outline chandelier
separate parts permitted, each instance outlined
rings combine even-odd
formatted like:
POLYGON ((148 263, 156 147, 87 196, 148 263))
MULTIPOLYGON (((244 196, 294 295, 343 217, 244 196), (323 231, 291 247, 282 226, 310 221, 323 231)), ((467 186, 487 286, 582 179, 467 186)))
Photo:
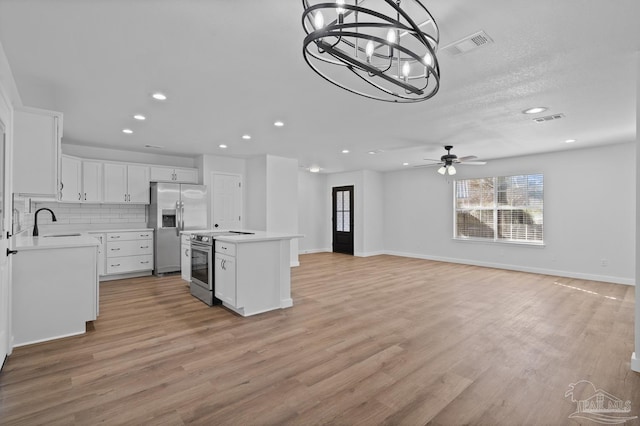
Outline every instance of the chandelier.
POLYGON ((333 2, 325 0, 302 0, 304 8, 302 22, 306 35, 303 45, 304 59, 314 71, 329 82, 350 92, 369 98, 383 101, 406 103, 423 101, 434 96, 439 88, 440 72, 436 54, 439 41, 439 33, 437 25, 430 13, 419 0, 337 0, 333 2))

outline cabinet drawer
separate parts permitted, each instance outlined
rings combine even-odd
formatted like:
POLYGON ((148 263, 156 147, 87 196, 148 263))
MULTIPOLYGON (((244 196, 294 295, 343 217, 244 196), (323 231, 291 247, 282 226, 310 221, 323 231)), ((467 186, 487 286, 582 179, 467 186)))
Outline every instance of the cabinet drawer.
POLYGON ((153 255, 143 255, 141 256, 117 257, 107 259, 106 270, 107 268, 107 274, 115 274, 132 272, 146 270, 153 270, 153 255))
POLYGON ((107 233, 107 241, 115 241, 132 240, 149 239, 153 239, 153 231, 131 231, 127 232, 107 233))
POLYGON ((223 242, 219 241, 215 241, 215 252, 225 254, 231 256, 235 256, 236 254, 236 245, 232 243, 223 242))
POLYGON ((123 256, 142 255, 153 254, 153 245, 151 240, 132 240, 126 241, 107 241, 107 248, 106 252, 107 258, 123 256))

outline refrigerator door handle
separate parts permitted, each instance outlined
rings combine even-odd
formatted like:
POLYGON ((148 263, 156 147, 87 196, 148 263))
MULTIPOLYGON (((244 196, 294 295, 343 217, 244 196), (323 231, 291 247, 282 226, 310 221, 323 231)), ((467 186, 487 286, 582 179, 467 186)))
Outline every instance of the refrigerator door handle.
POLYGON ((176 201, 176 235, 180 237, 181 225, 181 203, 180 201, 176 201))
POLYGON ((184 202, 182 201, 180 201, 180 231, 184 231, 184 202))

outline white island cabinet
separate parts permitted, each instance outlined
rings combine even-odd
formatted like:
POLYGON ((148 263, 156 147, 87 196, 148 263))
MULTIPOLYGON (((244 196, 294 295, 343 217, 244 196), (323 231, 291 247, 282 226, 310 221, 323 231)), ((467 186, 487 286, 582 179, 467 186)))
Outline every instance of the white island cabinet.
POLYGON ((243 316, 249 316, 277 309, 290 307, 294 304, 291 295, 290 262, 290 240, 302 236, 261 232, 249 235, 225 236, 216 237, 215 246, 215 287, 214 294, 216 298, 220 299, 225 307, 243 316))
POLYGON ((13 275, 12 292, 12 324, 13 346, 20 346, 84 333, 86 329, 86 322, 97 319, 99 303, 97 255, 98 239, 88 236, 64 237, 15 237, 14 248, 17 252, 12 258, 13 275))

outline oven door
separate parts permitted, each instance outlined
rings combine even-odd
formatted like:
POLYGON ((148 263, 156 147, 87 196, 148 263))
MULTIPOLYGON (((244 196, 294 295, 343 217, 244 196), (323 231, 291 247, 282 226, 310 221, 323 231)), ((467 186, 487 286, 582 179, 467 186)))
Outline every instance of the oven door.
POLYGON ((191 242, 191 278, 193 283, 201 287, 210 291, 213 291, 214 286, 213 277, 213 246, 191 242))

